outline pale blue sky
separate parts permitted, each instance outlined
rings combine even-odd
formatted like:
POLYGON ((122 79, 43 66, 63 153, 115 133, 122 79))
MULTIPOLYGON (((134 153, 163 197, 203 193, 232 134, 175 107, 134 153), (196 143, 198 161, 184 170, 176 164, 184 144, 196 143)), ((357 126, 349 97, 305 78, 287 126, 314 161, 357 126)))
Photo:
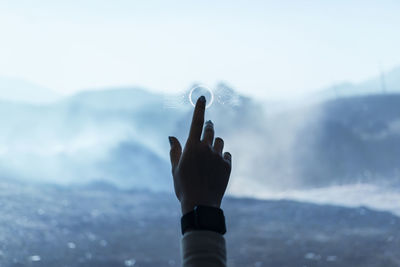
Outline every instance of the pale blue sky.
POLYGON ((244 93, 263 98, 301 94, 343 81, 359 82, 378 74, 379 65, 388 70, 400 64, 400 1, 346 1, 342 0, 328 1, 210 1, 187 1, 79 0, 58 0, 12 1, 0 1, 0 76, 17 77, 63 93, 71 93, 81 90, 101 87, 135 85, 165 92, 175 92, 185 90, 194 82, 201 82, 213 86, 219 81, 225 81, 244 93))

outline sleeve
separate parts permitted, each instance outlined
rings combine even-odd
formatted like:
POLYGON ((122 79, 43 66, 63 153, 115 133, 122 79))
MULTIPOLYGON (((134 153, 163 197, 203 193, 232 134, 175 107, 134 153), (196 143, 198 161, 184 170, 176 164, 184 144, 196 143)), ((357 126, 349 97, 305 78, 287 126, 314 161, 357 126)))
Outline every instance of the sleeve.
POLYGON ((185 267, 226 267, 226 246, 224 237, 222 235, 212 231, 198 230, 188 232, 183 236, 181 244, 182 246, 182 266, 185 267))

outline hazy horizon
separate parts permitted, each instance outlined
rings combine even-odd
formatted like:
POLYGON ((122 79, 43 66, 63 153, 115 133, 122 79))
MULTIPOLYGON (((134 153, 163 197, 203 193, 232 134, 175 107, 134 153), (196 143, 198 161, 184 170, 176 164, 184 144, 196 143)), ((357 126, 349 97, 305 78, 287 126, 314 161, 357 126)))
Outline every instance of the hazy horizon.
POLYGON ((262 99, 305 94, 341 82, 358 83, 400 65, 400 55, 397 50, 400 45, 400 37, 397 33, 400 25, 400 3, 393 1, 338 1, 327 3, 312 3, 305 1, 257 1, 249 3, 245 1, 195 2, 172 1, 168 2, 157 1, 135 2, 120 0, 109 3, 105 1, 61 1, 55 2, 40 0, 32 4, 28 2, 0 2, 0 33, 3 39, 0 54, 0 76, 19 78, 63 94, 69 94, 82 90, 130 85, 144 87, 160 92, 178 93, 197 81, 213 87, 219 81, 225 82, 247 95, 262 99))

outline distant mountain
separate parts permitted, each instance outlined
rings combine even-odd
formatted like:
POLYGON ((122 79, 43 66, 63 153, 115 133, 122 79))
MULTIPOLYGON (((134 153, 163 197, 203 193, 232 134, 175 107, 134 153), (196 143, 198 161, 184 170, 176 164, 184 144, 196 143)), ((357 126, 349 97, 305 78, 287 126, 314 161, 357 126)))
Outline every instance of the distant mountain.
POLYGON ((297 137, 297 150, 295 155, 300 177, 308 186, 363 182, 394 183, 399 184, 400 166, 400 94, 383 94, 362 96, 332 100, 319 104, 319 118, 305 124, 297 137))
POLYGON ((7 77, 0 77, 0 100, 7 101, 16 102, 20 102, 32 104, 44 104, 56 101, 56 100, 60 99, 60 95, 49 89, 40 86, 33 83, 28 82, 22 79, 13 78, 7 77))
MULTIPOLYGON (((215 103, 206 111, 206 119, 212 119, 215 124, 216 136, 222 136, 225 141, 225 149, 233 154, 234 166, 229 190, 233 193, 251 192, 254 188, 272 190, 277 189, 318 187, 365 182, 393 184, 399 176, 400 140, 399 120, 400 116, 400 95, 393 94, 358 96, 294 105, 283 103, 280 108, 272 108, 236 92, 226 84, 219 84, 215 91, 215 103)), ((0 106, 0 124, 2 128, 0 135, 0 174, 4 177, 11 177, 58 183, 85 183, 97 180, 108 181, 120 187, 172 190, 169 162, 169 147, 167 135, 176 135, 184 145, 187 136, 193 110, 187 99, 188 95, 178 96, 187 102, 178 107, 172 108, 165 105, 165 96, 138 88, 120 88, 107 90, 84 92, 55 102, 37 106, 20 102, 2 102, 0 106)))
POLYGON ((110 181, 120 186, 127 187, 142 187, 166 190, 171 187, 171 180, 164 177, 169 177, 169 166, 167 148, 168 144, 167 133, 172 130, 174 111, 165 114, 162 105, 162 96, 152 94, 140 89, 119 89, 82 93, 51 104, 36 106, 20 103, 4 102, 0 107, 0 123, 3 129, 0 139, 3 155, 0 161, 0 170, 2 175, 15 178, 60 183, 83 183, 97 179, 110 181), (163 128, 164 137, 160 138, 160 131, 153 130, 163 128), (165 150, 160 149, 160 143, 164 143, 165 150))
POLYGON ((374 94, 393 93, 400 93, 400 66, 399 66, 387 72, 383 72, 379 75, 373 78, 360 83, 356 84, 345 82, 336 84, 328 88, 321 90, 312 96, 312 98, 317 98, 324 99, 337 98, 353 96, 357 96, 369 94, 376 95, 374 94))
POLYGON ((365 183, 372 183, 384 186, 394 186, 400 189, 400 167, 399 163, 400 155, 400 94, 356 96, 325 101, 274 114, 265 118, 253 116, 256 120, 249 122, 236 133, 234 155, 236 159, 236 174, 244 180, 233 180, 231 190, 237 193, 257 191, 263 188, 267 190, 324 187, 338 185, 365 183), (245 131, 248 124, 252 130, 245 131))

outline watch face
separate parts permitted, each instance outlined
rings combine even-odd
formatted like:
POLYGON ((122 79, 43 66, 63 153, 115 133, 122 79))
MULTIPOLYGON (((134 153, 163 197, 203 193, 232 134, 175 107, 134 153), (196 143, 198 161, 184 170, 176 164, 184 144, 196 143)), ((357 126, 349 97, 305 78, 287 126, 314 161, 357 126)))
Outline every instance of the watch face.
POLYGON ((196 206, 198 207, 195 207, 196 218, 196 222, 199 229, 204 229, 211 230, 219 232, 225 232, 225 219, 222 210, 217 208, 201 206, 196 206))

